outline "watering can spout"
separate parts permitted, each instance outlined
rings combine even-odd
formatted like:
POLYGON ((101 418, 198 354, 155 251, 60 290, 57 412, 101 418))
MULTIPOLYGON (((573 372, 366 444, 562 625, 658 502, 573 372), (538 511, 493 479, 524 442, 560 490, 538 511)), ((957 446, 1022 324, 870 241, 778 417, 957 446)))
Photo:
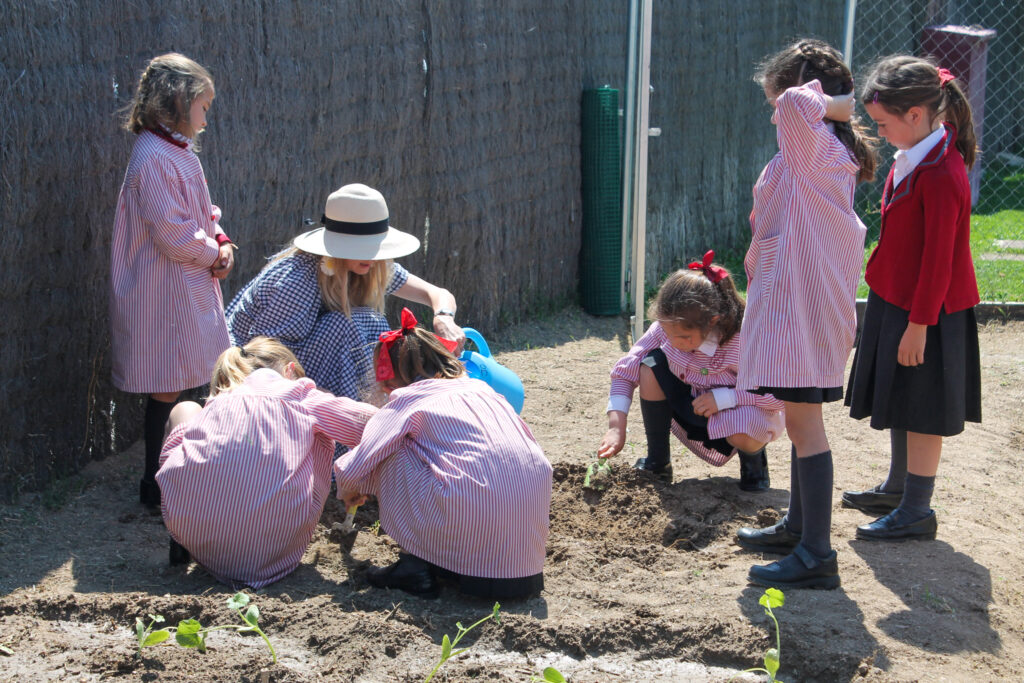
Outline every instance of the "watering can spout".
POLYGON ((524 401, 524 390, 522 382, 516 374, 493 359, 489 347, 481 334, 473 328, 462 328, 466 338, 474 343, 479 351, 464 350, 459 359, 465 367, 468 375, 472 378, 482 380, 498 393, 505 397, 517 414, 521 412, 524 401))

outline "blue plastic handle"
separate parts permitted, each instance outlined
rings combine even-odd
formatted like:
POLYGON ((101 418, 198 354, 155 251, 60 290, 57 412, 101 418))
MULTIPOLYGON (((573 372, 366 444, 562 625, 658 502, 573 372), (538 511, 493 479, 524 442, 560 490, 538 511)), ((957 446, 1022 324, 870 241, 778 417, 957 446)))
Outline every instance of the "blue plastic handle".
MULTIPOLYGON (((481 355, 487 357, 491 357, 491 353, 488 345, 484 338, 477 330, 467 327, 461 328, 467 339, 472 340, 481 355)), ((463 358, 467 358, 468 351, 463 351, 463 358)))

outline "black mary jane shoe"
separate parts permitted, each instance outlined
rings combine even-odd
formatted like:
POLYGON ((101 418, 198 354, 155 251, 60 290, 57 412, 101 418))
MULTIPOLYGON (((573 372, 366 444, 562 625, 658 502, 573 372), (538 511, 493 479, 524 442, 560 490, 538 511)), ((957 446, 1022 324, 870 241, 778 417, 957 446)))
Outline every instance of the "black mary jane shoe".
POLYGON ((180 565, 184 565, 189 563, 191 558, 189 551, 171 537, 169 545, 169 564, 173 566, 180 565))
POLYGON ((673 479, 673 471, 671 463, 666 464, 662 466, 652 466, 648 464, 648 458, 640 458, 634 464, 632 468, 649 472, 659 480, 667 484, 671 484, 673 479))
POLYGON ((927 540, 935 540, 937 529, 937 520, 934 510, 929 510, 928 514, 922 518, 912 521, 908 521, 908 516, 902 509, 897 509, 870 523, 856 527, 856 538, 864 540, 910 540, 914 539, 927 540))
POLYGON ((432 599, 437 598, 440 592, 440 588, 430 564, 418 557, 405 553, 400 553, 399 558, 396 562, 386 567, 372 567, 367 570, 366 579, 369 584, 378 588, 385 588, 398 589, 419 597, 432 599))
POLYGON ((754 566, 749 570, 748 579, 751 584, 782 589, 803 588, 834 589, 840 586, 840 578, 838 574, 837 554, 834 550, 824 557, 819 557, 808 550, 802 545, 797 545, 791 554, 780 560, 766 565, 754 566))
POLYGON ((785 518, 775 525, 761 529, 756 529, 748 527, 744 527, 738 530, 736 536, 737 543, 745 549, 762 552, 784 554, 790 553, 799 543, 801 539, 801 534, 790 531, 786 525, 785 518))
POLYGON ((154 509, 159 509, 161 502, 161 493, 157 482, 153 479, 140 479, 139 496, 140 502, 149 508, 154 509))
POLYGON ((894 493, 882 491, 880 485, 864 491, 844 491, 842 495, 842 507, 857 509, 868 514, 877 515, 883 515, 896 509, 902 500, 903 492, 894 493))
POLYGON ((749 492, 762 492, 770 489, 770 481, 766 451, 764 447, 757 452, 750 454, 739 451, 740 467, 740 480, 738 485, 741 490, 749 492))

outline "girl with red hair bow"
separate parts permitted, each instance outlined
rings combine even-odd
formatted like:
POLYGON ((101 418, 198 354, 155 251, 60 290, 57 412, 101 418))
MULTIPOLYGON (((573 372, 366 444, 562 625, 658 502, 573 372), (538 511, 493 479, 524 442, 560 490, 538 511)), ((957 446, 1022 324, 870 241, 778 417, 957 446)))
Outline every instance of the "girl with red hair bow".
POLYGON ((637 461, 635 467, 648 471, 669 484, 672 480, 669 433, 674 434, 693 454, 715 466, 723 466, 737 452, 740 457, 740 488, 746 491, 766 491, 770 486, 765 446, 783 431, 782 403, 773 398, 735 389, 739 357, 739 335, 744 306, 726 269, 713 264, 714 251, 708 251, 702 260, 666 277, 647 315, 655 322, 613 369, 608 414, 609 428, 598 448, 598 457, 607 458, 619 453, 625 442, 627 417, 635 388, 639 385, 641 413, 647 438, 647 457, 637 461))
POLYGON ((400 589, 422 597, 437 597, 441 580, 453 583, 464 593, 496 600, 535 596, 543 587, 543 567, 548 529, 552 468, 529 429, 506 400, 483 381, 469 378, 448 342, 419 327, 413 314, 404 308, 401 329, 381 334, 373 354, 377 383, 389 396, 388 402, 367 422, 359 446, 335 461, 334 472, 339 497, 349 506, 362 503, 367 495, 377 496, 382 529, 402 547, 397 562, 387 567, 369 569, 366 580, 375 587, 400 589))

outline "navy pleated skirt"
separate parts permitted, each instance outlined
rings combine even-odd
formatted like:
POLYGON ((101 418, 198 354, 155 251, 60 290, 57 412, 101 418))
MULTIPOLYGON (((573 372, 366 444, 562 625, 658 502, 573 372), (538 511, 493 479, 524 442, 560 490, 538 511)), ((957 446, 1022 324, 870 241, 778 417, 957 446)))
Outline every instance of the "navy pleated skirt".
POLYGON ((855 419, 871 418, 870 425, 876 429, 899 429, 924 434, 951 436, 963 432, 964 422, 981 422, 981 397, 980 360, 976 318, 973 308, 950 314, 941 311, 936 325, 928 325, 923 364, 915 367, 902 366, 897 361, 898 348, 908 322, 909 313, 871 292, 868 299, 861 333, 853 363, 845 402, 855 419))

